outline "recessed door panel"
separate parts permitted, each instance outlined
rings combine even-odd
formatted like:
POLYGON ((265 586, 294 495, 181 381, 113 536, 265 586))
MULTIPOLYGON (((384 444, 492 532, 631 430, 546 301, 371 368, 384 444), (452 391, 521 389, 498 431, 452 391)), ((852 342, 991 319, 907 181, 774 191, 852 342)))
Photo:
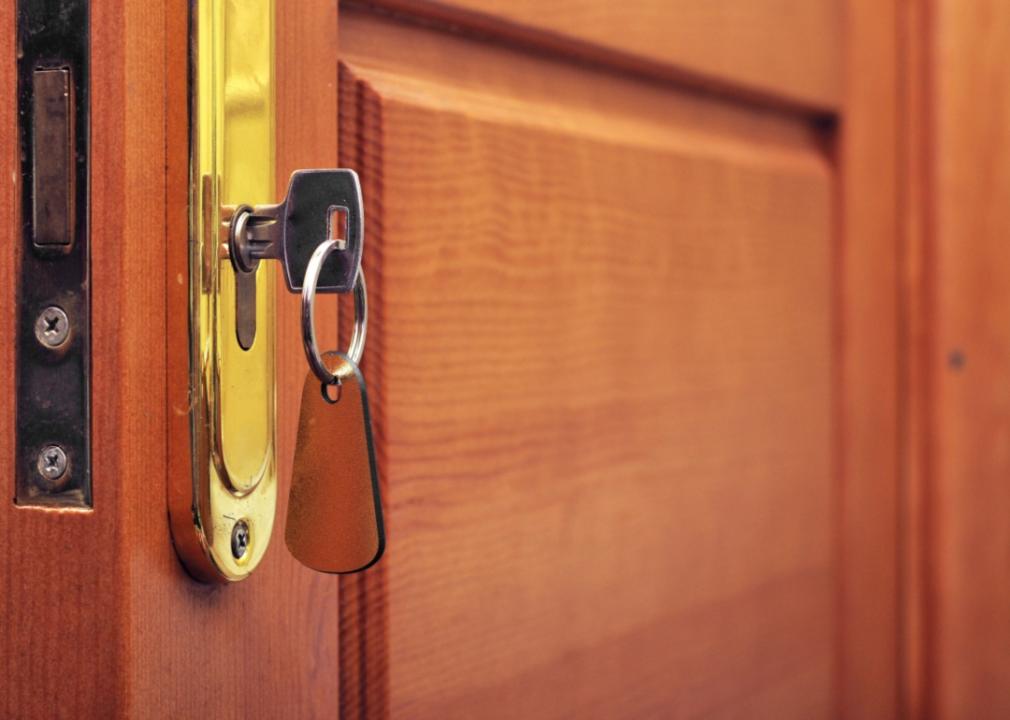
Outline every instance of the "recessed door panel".
POLYGON ((832 222, 833 172, 819 128, 804 118, 767 113, 344 12, 341 31, 346 65, 341 78, 342 154, 359 162, 371 229, 365 259, 377 304, 365 366, 373 387, 390 545, 375 580, 351 581, 365 592, 361 619, 367 686, 385 685, 393 717, 494 717, 637 716, 674 708, 686 714, 822 717, 831 710, 835 568, 832 558, 832 222))

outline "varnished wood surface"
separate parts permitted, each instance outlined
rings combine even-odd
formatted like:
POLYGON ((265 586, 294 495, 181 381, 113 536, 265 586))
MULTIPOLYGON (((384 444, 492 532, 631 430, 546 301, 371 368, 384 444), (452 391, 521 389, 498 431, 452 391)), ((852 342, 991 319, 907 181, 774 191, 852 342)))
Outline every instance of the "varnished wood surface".
MULTIPOLYGON (((389 718, 389 663, 388 608, 383 559, 379 564, 364 572, 340 577, 340 664, 341 718, 389 718)), ((363 116, 358 112, 362 89, 347 68, 342 65, 339 76, 340 102, 339 156, 341 165, 361 170, 369 164, 370 147, 362 141, 363 116)), ((374 373, 367 353, 362 362, 362 369, 368 381, 376 456, 379 473, 388 550, 388 521, 385 517, 388 486, 385 476, 384 442, 385 412, 383 404, 375 395, 374 373)), ((369 289, 373 334, 376 302, 382 297, 383 276, 375 271, 379 238, 371 236, 380 227, 366 206, 366 252, 362 262, 369 289)), ((364 172, 361 176, 363 197, 370 198, 381 193, 381 178, 364 172)), ((341 305, 340 326, 342 343, 347 343, 353 321, 351 302, 341 305)))
POLYGON ((934 359, 932 319, 934 303, 935 255, 930 233, 933 225, 931 196, 934 173, 931 148, 934 118, 932 107, 934 56, 932 44, 931 11, 922 3, 907 3, 900 18, 904 41, 899 45, 901 66, 906 74, 900 95, 903 142, 898 146, 901 157, 900 242, 902 316, 900 342, 903 354, 900 372, 902 385, 901 462, 901 587, 901 710, 907 718, 933 717, 932 701, 936 687, 931 676, 936 665, 933 645, 932 606, 937 598, 927 587, 937 547, 929 505, 931 494, 930 470, 934 441, 931 414, 934 396, 930 386, 932 374, 939 369, 934 359))
POLYGON ((1010 522, 1010 444, 1010 323, 1007 316, 1010 305, 1010 208, 1005 201, 1010 191, 1010 127, 1006 120, 1010 105, 1007 69, 1010 62, 1010 6, 994 0, 944 1, 928 5, 925 22, 928 53, 924 113, 910 117, 926 138, 925 186, 912 209, 922 224, 922 231, 913 238, 925 263, 916 294, 928 332, 922 344, 925 367, 918 389, 927 399, 922 405, 925 459, 915 480, 921 485, 924 538, 928 562, 917 590, 922 594, 928 632, 923 643, 927 666, 924 670, 925 714, 937 718, 1002 718, 1010 715, 1010 522))
POLYGON ((837 133, 838 191, 838 238, 833 258, 836 318, 834 391, 836 400, 836 555, 838 563, 837 650, 837 716, 859 720, 900 718, 898 667, 903 658, 899 643, 902 598, 899 588, 899 515, 905 498, 899 490, 899 464, 901 329, 898 304, 899 98, 901 79, 894 43, 899 30, 898 3, 875 0, 855 0, 846 3, 846 76, 844 109, 837 133))
POLYGON ((368 0, 371 4, 413 17, 431 17, 490 36, 553 49, 610 66, 620 66, 659 76, 681 76, 712 87, 744 89, 825 111, 842 106, 842 56, 844 2, 833 0, 644 0, 619 3, 602 0, 368 0))
POLYGON ((836 479, 833 468, 833 170, 819 131, 801 120, 710 101, 436 33, 402 27, 343 10, 340 28, 347 73, 341 89, 342 127, 354 123, 370 228, 366 254, 373 310, 367 356, 389 535, 388 555, 375 570, 379 592, 364 599, 383 628, 359 641, 378 664, 391 717, 633 717, 678 712, 686 716, 821 717, 834 707, 836 479))

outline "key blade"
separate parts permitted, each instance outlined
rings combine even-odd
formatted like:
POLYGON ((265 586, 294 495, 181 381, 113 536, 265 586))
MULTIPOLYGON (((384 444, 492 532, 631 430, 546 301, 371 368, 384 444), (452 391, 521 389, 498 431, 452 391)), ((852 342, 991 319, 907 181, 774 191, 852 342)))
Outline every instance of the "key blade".
POLYGON ((338 401, 332 404, 323 397, 319 380, 309 371, 304 385, 285 535, 286 544, 293 556, 308 567, 324 573, 349 573, 363 570, 377 562, 384 551, 385 541, 379 490, 365 384, 358 368, 343 356, 336 354, 346 366, 338 401))

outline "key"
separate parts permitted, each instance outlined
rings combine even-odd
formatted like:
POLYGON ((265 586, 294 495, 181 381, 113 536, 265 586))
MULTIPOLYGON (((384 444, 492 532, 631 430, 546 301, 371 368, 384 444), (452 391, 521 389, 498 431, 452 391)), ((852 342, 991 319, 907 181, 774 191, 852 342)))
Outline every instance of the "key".
POLYGON ((327 239, 341 239, 347 244, 330 259, 320 276, 318 292, 345 293, 352 290, 362 251, 363 206, 358 175, 351 169, 328 170, 299 170, 292 174, 285 198, 280 204, 238 208, 234 216, 231 240, 232 256, 239 272, 252 272, 260 259, 279 259, 283 266, 288 290, 299 292, 310 257, 318 245, 327 239))
POLYGON ((349 573, 363 570, 377 562, 384 551, 385 540, 378 481, 365 383, 358 367, 343 353, 332 352, 325 355, 334 373, 341 378, 339 384, 323 384, 311 370, 304 383, 285 535, 286 544, 293 556, 309 568, 326 573, 349 573))
POLYGON ((243 349, 251 348, 256 332, 256 307, 255 272, 261 259, 274 259, 281 261, 288 290, 299 293, 312 252, 324 241, 334 239, 342 240, 342 246, 329 260, 319 277, 318 292, 344 293, 352 291, 361 260, 363 237, 363 206, 358 175, 351 169, 326 170, 299 170, 292 174, 284 200, 276 205, 240 206, 232 209, 228 232, 228 252, 236 273, 236 329, 238 342, 243 349))

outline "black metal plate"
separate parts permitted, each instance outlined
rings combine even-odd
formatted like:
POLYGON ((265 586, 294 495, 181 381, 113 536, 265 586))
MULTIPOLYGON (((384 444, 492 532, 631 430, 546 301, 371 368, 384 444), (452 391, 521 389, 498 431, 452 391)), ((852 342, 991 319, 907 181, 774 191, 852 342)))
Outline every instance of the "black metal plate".
POLYGON ((88 203, 89 113, 89 3, 85 0, 17 0, 17 37, 18 115, 21 162, 20 218, 22 226, 17 289, 16 379, 16 504, 24 505, 92 507, 90 456, 90 321, 88 203), (40 313, 49 306, 60 307, 69 318, 71 330, 66 340, 57 348, 46 347, 36 338, 35 323, 40 313), (37 467, 40 450, 52 444, 64 449, 68 460, 65 474, 54 481, 41 476, 37 467), (65 69, 70 77, 67 117, 60 118, 61 102, 51 82, 40 82, 38 71, 65 69), (34 87, 49 88, 50 97, 35 100, 34 87), (71 146, 51 148, 48 143, 64 136, 71 146), (43 113, 48 105, 52 114, 40 125, 34 113, 43 113), (39 152, 47 154, 36 156, 35 135, 40 134, 39 152), (35 193, 47 193, 46 197, 35 198, 35 193), (40 228, 33 227, 39 217, 40 228))

